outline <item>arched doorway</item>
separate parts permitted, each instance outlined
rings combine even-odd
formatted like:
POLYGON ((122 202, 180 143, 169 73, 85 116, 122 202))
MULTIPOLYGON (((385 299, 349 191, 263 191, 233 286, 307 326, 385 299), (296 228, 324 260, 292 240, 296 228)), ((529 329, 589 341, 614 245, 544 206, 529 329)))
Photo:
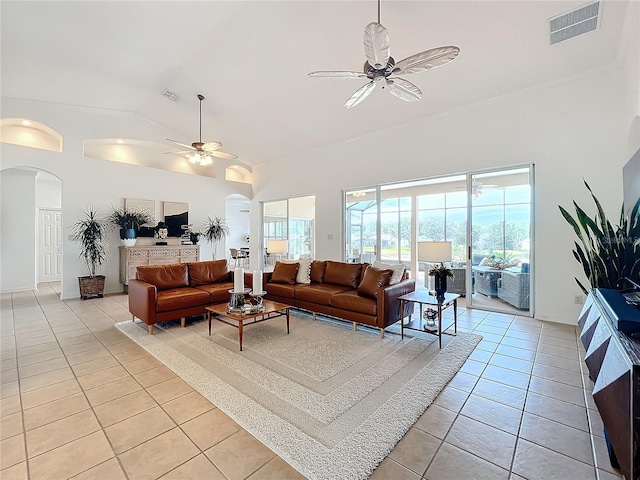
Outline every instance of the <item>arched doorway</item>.
POLYGON ((31 290, 36 289, 39 282, 54 282, 58 284, 56 291, 60 292, 62 277, 62 211, 61 207, 62 189, 62 180, 51 173, 39 169, 27 167, 19 167, 0 170, 1 196, 0 228, 2 248, 1 255, 2 269, 0 290, 4 293, 31 290))

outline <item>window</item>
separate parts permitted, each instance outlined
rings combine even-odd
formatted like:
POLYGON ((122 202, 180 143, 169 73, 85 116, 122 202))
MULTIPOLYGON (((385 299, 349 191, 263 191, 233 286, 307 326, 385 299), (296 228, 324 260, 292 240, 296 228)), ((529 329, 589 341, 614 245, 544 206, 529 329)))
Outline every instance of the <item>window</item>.
POLYGON ((265 250, 269 240, 288 240, 288 248, 287 257, 292 259, 303 258, 313 258, 315 245, 315 196, 305 196, 270 202, 263 202, 263 238, 265 250))

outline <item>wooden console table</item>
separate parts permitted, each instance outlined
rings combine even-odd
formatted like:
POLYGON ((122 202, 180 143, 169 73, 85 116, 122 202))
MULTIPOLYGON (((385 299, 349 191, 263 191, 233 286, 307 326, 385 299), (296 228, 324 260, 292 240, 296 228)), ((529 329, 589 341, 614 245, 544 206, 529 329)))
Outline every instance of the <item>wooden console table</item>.
POLYGON ((609 452, 613 465, 616 460, 626 479, 635 480, 640 479, 640 451, 638 453, 640 429, 640 341, 618 330, 615 326, 619 316, 599 289, 595 289, 588 296, 578 320, 581 331, 581 340, 586 350, 585 361, 589 371, 589 376, 594 383, 593 398, 604 424, 606 434, 614 450, 609 452))
POLYGON ((200 260, 200 245, 171 245, 167 246, 147 245, 148 246, 119 247, 120 257, 120 281, 124 286, 124 291, 127 291, 129 279, 136 279, 136 270, 138 266, 156 265, 195 262, 200 260))

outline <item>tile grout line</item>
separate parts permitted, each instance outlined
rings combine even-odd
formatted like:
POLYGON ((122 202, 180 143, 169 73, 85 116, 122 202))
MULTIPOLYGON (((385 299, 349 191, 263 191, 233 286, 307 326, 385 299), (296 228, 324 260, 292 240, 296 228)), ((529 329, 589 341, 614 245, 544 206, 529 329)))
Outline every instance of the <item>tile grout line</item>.
MULTIPOLYGON (((141 388, 141 390, 148 394, 152 398, 156 405, 144 411, 136 414, 123 419, 113 424, 114 425, 119 423, 130 419, 134 417, 150 410, 154 408, 159 407, 170 419, 174 424, 172 428, 153 437, 147 439, 143 442, 139 444, 132 446, 126 450, 117 454, 115 453, 115 449, 108 435, 106 435, 106 427, 102 424, 91 403, 87 397, 87 401, 95 416, 102 430, 105 434, 105 436, 114 453, 114 455, 126 477, 129 478, 129 476, 120 459, 120 455, 140 446, 149 441, 162 435, 175 428, 178 428, 193 445, 194 445, 198 452, 194 456, 187 459, 183 462, 171 469, 170 472, 178 468, 192 460, 196 457, 202 454, 206 456, 205 452, 197 445, 195 443, 184 430, 180 424, 175 420, 171 416, 166 410, 162 403, 161 405, 153 396, 151 396, 148 392, 146 387, 140 383, 136 377, 125 367, 125 363, 133 363, 131 362, 127 362, 123 363, 116 357, 113 354, 108 348, 108 345, 104 344, 101 338, 96 335, 84 321, 80 316, 78 316, 79 320, 87 327, 98 340, 109 352, 122 367, 126 370, 128 374, 141 388)), ((98 307, 98 309, 107 315, 115 324, 118 321, 102 309, 98 307)), ((211 462, 211 463, 218 471, 222 473, 221 469, 207 457, 207 461, 211 462)), ((85 395, 85 399, 86 397, 85 389, 80 383, 80 387, 85 395)), ((150 370, 157 367, 153 367, 137 373, 140 373, 150 370)), ((126 337, 123 342, 117 342, 120 343, 128 343, 126 337)), ((175 398, 176 399, 186 395, 189 393, 181 395, 175 398)), ((95 467, 94 465, 85 471, 89 470, 95 467)), ((211 404, 213 408, 217 408, 215 405, 211 404)), ((166 475, 169 471, 162 474, 162 475, 166 475)), ((118 398, 127 397, 124 395, 118 398)), ((218 443, 219 443, 225 439, 221 439, 218 443)), ((62 352, 65 356, 66 358, 66 353, 62 352)), ((229 438, 232 434, 225 438, 229 438)), ((262 468, 262 464, 258 469, 262 468)), ((74 310, 74 314, 78 315, 77 314, 74 310)), ((114 383, 116 380, 109 383, 114 383)), ((154 358, 152 355, 150 358, 154 358)), ((164 382, 158 382, 159 384, 164 382)), ((172 399, 171 401, 176 400, 172 399)), ((252 472, 251 474, 256 473, 252 472)))

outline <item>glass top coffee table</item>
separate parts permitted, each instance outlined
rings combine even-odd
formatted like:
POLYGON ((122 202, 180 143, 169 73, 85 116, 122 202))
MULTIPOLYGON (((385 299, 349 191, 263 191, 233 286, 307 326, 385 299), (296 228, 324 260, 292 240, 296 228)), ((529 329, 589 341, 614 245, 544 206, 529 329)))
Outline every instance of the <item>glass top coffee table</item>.
POLYGON ((211 335, 211 324, 212 318, 238 329, 238 333, 240 352, 243 348, 243 327, 251 325, 283 316, 286 316, 287 334, 289 334, 290 308, 292 306, 267 300, 263 300, 263 304, 266 310, 260 312, 252 313, 229 313, 227 310, 227 304, 222 304, 206 307, 208 322, 208 334, 211 335))
MULTIPOLYGON (((454 316, 453 324, 454 328, 454 334, 457 334, 457 300, 460 296, 459 294, 449 293, 445 293, 444 299, 439 302, 435 295, 430 295, 428 291, 423 289, 419 289, 399 297, 400 303, 400 312, 404 312, 404 308, 405 302, 411 302, 419 304, 420 308, 420 317, 416 320, 411 320, 405 325, 403 316, 401 319, 401 335, 403 339, 404 329, 420 331, 433 334, 439 336, 439 347, 442 348, 442 336, 443 332, 442 325, 442 312, 453 304, 454 316), (427 321, 423 319, 423 305, 431 306, 435 307, 436 316, 434 319, 437 323, 433 330, 428 328, 427 321)), ((449 332, 444 334, 452 335, 449 332)))

